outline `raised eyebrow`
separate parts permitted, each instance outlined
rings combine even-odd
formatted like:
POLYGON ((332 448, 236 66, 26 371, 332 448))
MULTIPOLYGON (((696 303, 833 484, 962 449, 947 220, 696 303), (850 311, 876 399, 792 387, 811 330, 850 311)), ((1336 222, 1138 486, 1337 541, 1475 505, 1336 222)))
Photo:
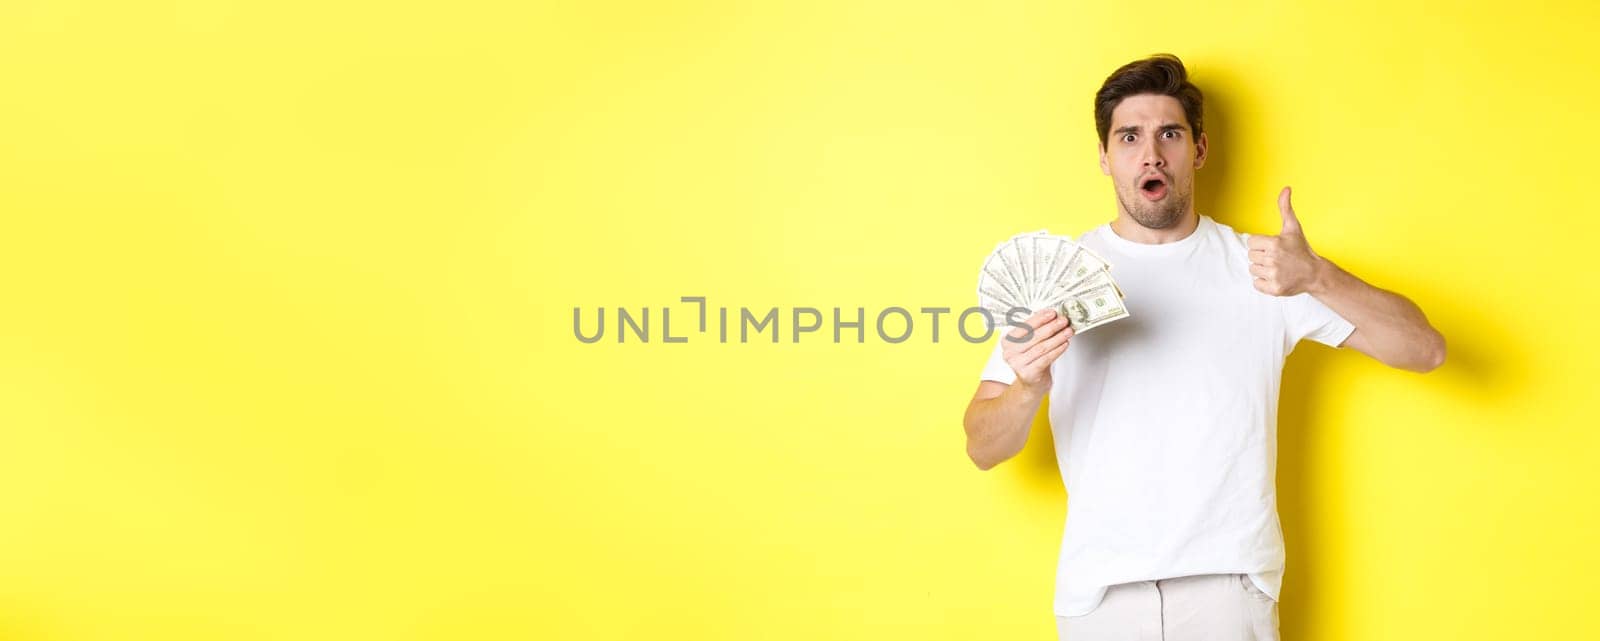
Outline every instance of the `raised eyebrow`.
MULTIPOLYGON (((1187 127, 1180 123, 1168 123, 1159 127, 1158 131, 1176 130, 1181 131, 1188 131, 1187 127)), ((1139 127, 1132 125, 1128 125, 1116 129, 1113 133, 1119 136, 1128 133, 1139 133, 1139 127)))

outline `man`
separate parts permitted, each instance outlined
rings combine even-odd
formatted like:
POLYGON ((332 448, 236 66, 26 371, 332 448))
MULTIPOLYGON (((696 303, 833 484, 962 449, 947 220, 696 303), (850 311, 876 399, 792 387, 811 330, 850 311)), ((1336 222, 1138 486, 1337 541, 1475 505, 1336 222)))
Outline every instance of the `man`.
POLYGON ((1057 571, 1054 610, 1061 639, 1278 639, 1277 604, 1285 558, 1276 505, 1276 418, 1281 370, 1285 357, 1301 339, 1354 349, 1393 367, 1426 373, 1444 361, 1445 341, 1411 300, 1365 283, 1311 250, 1284 187, 1278 198, 1283 227, 1277 236, 1243 235, 1193 210, 1193 179, 1208 157, 1201 95, 1177 57, 1161 55, 1124 65, 1108 77, 1094 99, 1101 169, 1113 180, 1118 209, 1115 220, 1087 232, 1077 240, 1110 261, 1130 316, 1077 337, 1065 319, 1046 309, 1027 319, 1032 335, 1019 326, 999 340, 964 417, 968 454, 980 469, 987 470, 1022 450, 1042 400, 1048 393, 1057 460, 1070 500, 1057 571))

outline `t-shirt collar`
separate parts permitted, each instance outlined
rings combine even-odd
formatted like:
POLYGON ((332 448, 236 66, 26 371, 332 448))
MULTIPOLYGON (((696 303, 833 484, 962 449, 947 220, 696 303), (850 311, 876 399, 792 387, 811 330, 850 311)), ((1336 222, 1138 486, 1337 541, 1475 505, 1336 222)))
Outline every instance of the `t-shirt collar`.
POLYGON ((1102 224, 1103 236, 1109 245, 1126 254, 1152 256, 1171 255, 1186 251, 1191 246, 1198 242, 1204 232, 1208 232, 1213 222, 1209 216, 1200 213, 1197 227, 1185 238, 1170 243, 1150 244, 1131 241, 1116 234, 1110 223, 1102 224))

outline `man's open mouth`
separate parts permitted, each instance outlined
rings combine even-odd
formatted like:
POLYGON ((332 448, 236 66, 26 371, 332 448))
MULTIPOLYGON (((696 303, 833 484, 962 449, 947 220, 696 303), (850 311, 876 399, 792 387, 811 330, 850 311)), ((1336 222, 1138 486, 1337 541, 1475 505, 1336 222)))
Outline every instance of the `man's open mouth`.
POLYGON ((1164 178, 1158 177, 1151 177, 1143 179, 1140 183, 1140 190, 1143 196, 1152 201, 1163 199, 1167 192, 1167 184, 1164 178))

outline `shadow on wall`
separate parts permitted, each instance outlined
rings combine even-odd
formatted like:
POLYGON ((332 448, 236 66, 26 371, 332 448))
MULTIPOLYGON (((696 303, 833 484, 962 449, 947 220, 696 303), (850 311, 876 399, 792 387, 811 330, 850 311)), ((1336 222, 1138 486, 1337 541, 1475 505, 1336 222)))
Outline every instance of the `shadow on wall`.
MULTIPOLYGON (((1316 439, 1309 433, 1326 407, 1337 403, 1361 403, 1359 398, 1336 398, 1324 390, 1328 375, 1339 361, 1365 368, 1375 376, 1425 376, 1440 379, 1433 389, 1464 389, 1479 403, 1492 403, 1518 393, 1520 377, 1510 359, 1495 355, 1517 354, 1516 349, 1506 349, 1514 339, 1504 326, 1492 325, 1487 317, 1471 318, 1461 315, 1461 310, 1440 307, 1432 310, 1422 305, 1432 324, 1446 336, 1449 352, 1445 366, 1425 375, 1389 369, 1350 349, 1336 350, 1303 340, 1287 359, 1282 377, 1277 431, 1279 444, 1277 480, 1278 508, 1285 539, 1286 563, 1280 613, 1281 637, 1288 639, 1313 639, 1341 615, 1326 608, 1315 569, 1330 566, 1322 560, 1329 556, 1339 556, 1337 539, 1329 536, 1329 511, 1314 504, 1313 487, 1344 487, 1353 467, 1314 452, 1312 442, 1324 445, 1341 437, 1337 433, 1316 439), (1451 331, 1470 326, 1472 331, 1451 331)), ((1425 503, 1430 498, 1420 492, 1414 500, 1425 503)), ((1406 487, 1395 487, 1395 492, 1408 492, 1406 487)), ((1359 513, 1349 516, 1359 521, 1359 513)))
POLYGON ((1049 419, 1049 402, 1048 398, 1043 401, 1030 429, 1029 439, 1024 448, 1015 458, 1014 463, 1015 475, 1030 491, 1054 493, 1064 492, 1064 484, 1061 478, 1055 455, 1055 447, 1049 419))
POLYGON ((1204 102, 1202 127, 1208 142, 1208 152, 1205 165, 1196 171, 1194 190, 1194 206, 1197 213, 1211 216, 1221 222, 1228 222, 1219 217, 1221 203, 1230 201, 1225 197, 1235 190, 1229 180, 1235 176, 1229 169, 1233 162, 1233 146, 1228 143, 1238 138, 1229 134, 1233 128, 1230 118, 1233 95, 1228 88, 1239 85, 1228 76, 1207 71, 1204 77, 1197 72, 1193 80, 1203 88, 1204 102))

